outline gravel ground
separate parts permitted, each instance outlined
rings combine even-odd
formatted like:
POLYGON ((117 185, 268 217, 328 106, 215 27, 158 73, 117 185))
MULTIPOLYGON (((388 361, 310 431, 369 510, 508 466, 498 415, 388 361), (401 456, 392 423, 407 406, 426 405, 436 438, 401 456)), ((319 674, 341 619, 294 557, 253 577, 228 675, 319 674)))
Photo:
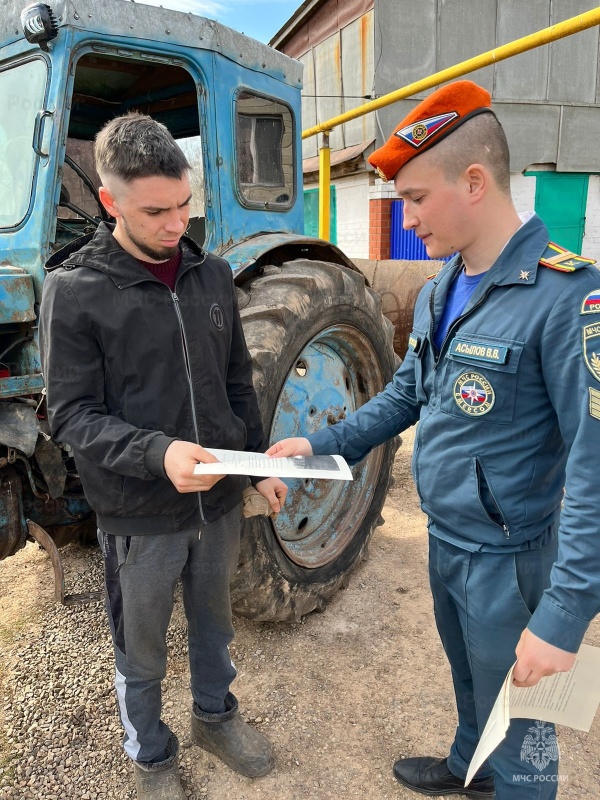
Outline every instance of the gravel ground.
MULTIPOLYGON (((369 561, 357 570, 347 590, 339 592, 323 614, 314 614, 297 624, 256 624, 239 618, 231 653, 239 674, 233 687, 245 717, 267 734, 275 745, 277 769, 257 782, 243 778, 188 742, 189 685, 185 620, 178 600, 169 634, 169 666, 164 688, 165 717, 182 742, 180 768, 189 800, 289 800, 339 798, 377 800, 417 797, 394 781, 390 767, 397 757, 419 754, 445 755, 456 723, 449 673, 433 621, 426 575, 426 530, 409 477, 409 446, 402 447, 396 460, 396 484, 383 511, 387 523, 374 534, 369 561)), ((4 598, 0 629, 0 720, 5 726, 0 738, 0 800, 134 800, 131 766, 120 748, 121 733, 113 695, 111 641, 101 603, 68 608, 53 605, 50 565, 46 555, 32 544, 0 565, 0 592, 4 598)), ((600 798, 600 725, 597 718, 589 734, 561 729, 561 800, 600 798)), ((98 551, 64 550, 68 591, 90 591, 101 587, 102 567, 98 551)), ((585 641, 600 646, 600 620, 595 620, 585 641)))

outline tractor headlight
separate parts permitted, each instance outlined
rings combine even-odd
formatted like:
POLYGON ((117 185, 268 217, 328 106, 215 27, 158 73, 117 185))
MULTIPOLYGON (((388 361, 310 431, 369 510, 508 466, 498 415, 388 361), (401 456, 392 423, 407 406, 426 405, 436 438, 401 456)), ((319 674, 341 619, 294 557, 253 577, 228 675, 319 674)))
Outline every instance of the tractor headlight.
POLYGON ((20 18, 24 33, 27 40, 31 43, 38 43, 43 50, 48 50, 48 42, 53 39, 58 35, 58 30, 55 18, 52 10, 49 5, 41 3, 36 3, 26 7, 21 13, 20 18))

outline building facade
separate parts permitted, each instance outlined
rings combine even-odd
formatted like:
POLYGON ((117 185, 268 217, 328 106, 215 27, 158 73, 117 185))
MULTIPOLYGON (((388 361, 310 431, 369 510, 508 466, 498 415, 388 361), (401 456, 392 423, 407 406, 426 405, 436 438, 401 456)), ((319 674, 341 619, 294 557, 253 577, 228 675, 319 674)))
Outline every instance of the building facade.
MULTIPOLYGON (((594 8, 592 0, 447 0, 306 0, 273 39, 271 45, 304 62, 303 121, 304 129, 464 60, 594 8)), ((600 260, 600 153, 594 132, 600 125, 599 31, 596 27, 466 75, 492 92, 494 110, 507 132, 511 153, 512 191, 518 212, 536 210, 548 225, 553 239, 567 248, 600 260)), ((331 236, 350 257, 384 259, 393 255, 393 248, 406 246, 392 229, 392 203, 397 202, 392 185, 383 183, 368 166, 366 156, 385 141, 402 117, 425 96, 426 92, 336 128, 330 137, 335 225, 331 236)), ((318 183, 318 137, 312 137, 303 144, 305 189, 314 191, 318 183)), ((307 205, 307 227, 313 226, 314 200, 307 205)))

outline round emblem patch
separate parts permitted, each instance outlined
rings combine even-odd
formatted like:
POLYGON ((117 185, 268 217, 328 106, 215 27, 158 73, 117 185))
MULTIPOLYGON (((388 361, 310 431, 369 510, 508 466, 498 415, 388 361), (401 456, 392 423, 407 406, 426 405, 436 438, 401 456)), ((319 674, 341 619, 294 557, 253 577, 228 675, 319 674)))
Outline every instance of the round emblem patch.
POLYGON ((428 131, 426 126, 422 123, 418 123, 413 126, 412 131, 412 136, 415 141, 420 141, 424 140, 427 136, 428 131))
POLYGON ((222 330, 224 326, 224 316, 223 312, 221 308, 218 304, 213 304, 210 309, 210 318, 212 322, 218 330, 222 330))
POLYGON ((459 408, 465 413, 470 416, 480 416, 489 412, 494 405, 495 397, 494 389, 486 378, 480 374, 475 372, 465 372, 459 376, 455 383, 453 392, 455 401, 459 408))

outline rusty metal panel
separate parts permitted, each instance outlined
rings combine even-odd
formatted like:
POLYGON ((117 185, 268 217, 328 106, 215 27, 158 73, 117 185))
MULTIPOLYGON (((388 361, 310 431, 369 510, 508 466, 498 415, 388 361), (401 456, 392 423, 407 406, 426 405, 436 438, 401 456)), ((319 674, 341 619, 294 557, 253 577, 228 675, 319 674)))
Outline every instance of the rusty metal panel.
MULTIPOLYGON (((550 44, 550 67, 548 83, 548 100, 553 101, 563 101, 569 103, 595 103, 598 78, 598 51, 599 33, 598 26, 550 44)), ((576 15, 590 10, 590 0, 562 0, 552 3, 551 25, 576 15)))
MULTIPOLYGON (((355 98, 371 94, 373 87, 373 73, 374 69, 373 58, 373 26, 374 12, 370 11, 341 30, 342 82, 344 98, 342 106, 344 112, 363 104, 365 100, 355 98)), ((375 122, 373 114, 363 116, 344 124, 344 139, 346 148, 375 138, 375 122)))
MULTIPOLYGON (((439 0, 438 45, 438 69, 444 69, 494 48, 496 41, 496 20, 497 0, 439 0)), ((467 77, 492 92, 493 86, 493 67, 486 67, 471 74, 467 77)))
POLYGON ((338 16, 338 0, 330 0, 316 10, 308 22, 310 44, 312 47, 339 32, 338 16))
MULTIPOLYGON (((549 58, 549 47, 540 47, 501 62, 496 67, 494 96, 499 99, 520 101, 529 100, 542 100, 546 99, 549 58)), ((549 0, 529 0, 525 3, 521 0, 503 0, 498 4, 497 45, 502 45, 549 26, 550 22, 550 9, 549 0)))
MULTIPOLYGON (((317 94, 315 79, 314 58, 314 52, 311 50, 300 59, 304 66, 304 84, 302 96, 302 129, 317 125, 316 93, 317 94)), ((302 159, 316 156, 318 151, 318 146, 317 137, 311 137, 302 141, 302 159)))
POLYGON ((561 110, 559 106, 540 104, 494 103, 493 107, 507 135, 511 156, 511 172, 521 172, 533 164, 556 163, 558 151, 558 135, 561 110))
POLYGON ((342 29, 374 8, 374 0, 326 0, 326 2, 317 5, 312 12, 307 9, 304 21, 299 24, 294 18, 296 14, 291 17, 289 26, 291 34, 285 31, 285 24, 271 41, 277 49, 294 58, 298 58, 306 53, 309 48, 315 47, 337 31, 342 29))
POLYGON ((564 106, 562 110, 559 151, 557 165, 557 171, 572 172, 598 172, 600 168, 598 149, 598 138, 597 133, 600 120, 600 110, 593 107, 576 107, 564 106))
MULTIPOLYGON (((315 81, 320 96, 316 98, 317 118, 318 122, 324 121, 342 113, 343 109, 342 105, 341 44, 341 35, 339 31, 334 35, 330 37, 314 48, 315 66, 315 81)), ((330 147, 335 150, 345 147, 342 126, 338 126, 332 133, 330 137, 330 147)))
MULTIPOLYGON (((270 75, 294 87, 300 85, 302 79, 301 68, 282 53, 213 20, 204 18, 192 13, 185 13, 164 8, 114 0, 52 0, 51 5, 58 23, 60 37, 64 36, 62 29, 67 25, 81 30, 119 36, 127 35, 132 39, 173 44, 174 48, 185 46, 215 51, 258 72, 270 75)), ((14 30, 20 31, 19 16, 24 4, 23 0, 3 0, 0 18, 0 41, 10 41, 17 37, 14 30)))

